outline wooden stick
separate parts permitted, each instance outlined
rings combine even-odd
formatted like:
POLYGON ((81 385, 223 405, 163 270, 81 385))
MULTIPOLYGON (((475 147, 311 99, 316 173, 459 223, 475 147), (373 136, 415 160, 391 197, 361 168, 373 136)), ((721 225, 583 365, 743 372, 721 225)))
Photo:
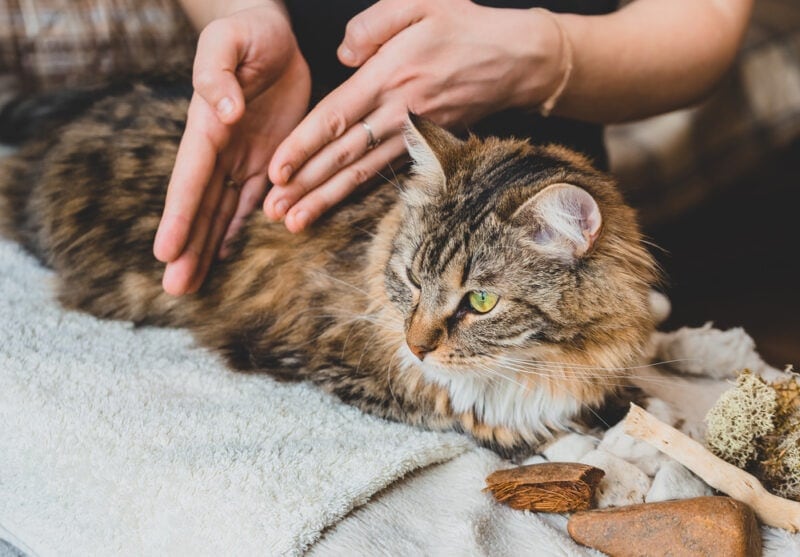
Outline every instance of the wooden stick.
POLYGON ((800 503, 779 497, 768 492, 755 477, 715 456, 702 445, 674 428, 662 422, 633 403, 623 425, 625 433, 650 444, 688 468, 712 487, 750 506, 763 523, 793 532, 800 530, 800 503))

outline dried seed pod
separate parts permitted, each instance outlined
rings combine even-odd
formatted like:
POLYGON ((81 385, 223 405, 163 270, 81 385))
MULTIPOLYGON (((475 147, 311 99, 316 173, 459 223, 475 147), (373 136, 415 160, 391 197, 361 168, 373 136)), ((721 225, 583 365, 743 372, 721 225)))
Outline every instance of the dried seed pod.
POLYGON ((508 505, 515 509, 545 512, 568 512, 593 508, 595 490, 605 473, 601 469, 578 463, 542 463, 495 471, 486 478, 487 486, 484 491, 490 491, 497 501, 508 505))

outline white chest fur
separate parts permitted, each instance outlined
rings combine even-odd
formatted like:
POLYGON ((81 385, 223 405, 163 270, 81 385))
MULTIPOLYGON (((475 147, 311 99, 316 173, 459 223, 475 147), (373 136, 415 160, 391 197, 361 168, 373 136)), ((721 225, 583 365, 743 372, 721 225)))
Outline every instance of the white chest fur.
POLYGON ((551 430, 568 430, 583 404, 570 395, 553 395, 548 389, 538 388, 502 371, 486 369, 472 371, 452 371, 432 363, 419 361, 404 345, 401 349, 401 356, 407 365, 421 368, 426 379, 447 389, 453 411, 459 413, 472 411, 486 425, 507 427, 533 439, 551 436, 551 430))

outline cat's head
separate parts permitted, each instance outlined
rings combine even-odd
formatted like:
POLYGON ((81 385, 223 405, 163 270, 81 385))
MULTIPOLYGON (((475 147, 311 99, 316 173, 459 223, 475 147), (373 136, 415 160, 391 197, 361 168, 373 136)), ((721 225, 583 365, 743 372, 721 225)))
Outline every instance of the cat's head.
POLYGON ((594 169, 585 158, 559 146, 535 147, 522 140, 460 139, 426 120, 411 115, 405 138, 414 163, 412 175, 402 190, 403 215, 385 271, 385 285, 390 298, 404 316, 408 358, 419 364, 428 376, 442 380, 466 374, 514 376, 515 380, 569 391, 579 397, 601 396, 639 355, 653 326, 647 296, 657 276, 653 260, 643 245, 633 209, 625 205, 612 179, 594 169))

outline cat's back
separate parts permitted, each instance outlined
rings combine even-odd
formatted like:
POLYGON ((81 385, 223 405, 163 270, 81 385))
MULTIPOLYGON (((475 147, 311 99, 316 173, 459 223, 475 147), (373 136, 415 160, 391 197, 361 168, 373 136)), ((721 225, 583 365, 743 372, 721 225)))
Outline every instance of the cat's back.
POLYGON ((24 142, 16 154, 1 162, 3 170, 0 176, 0 231, 28 247, 49 265, 59 269, 66 257, 73 263, 75 253, 83 245, 101 240, 112 250, 125 250, 134 258, 140 250, 132 249, 131 241, 154 230, 158 222, 153 217, 162 207, 168 180, 184 125, 189 90, 170 82, 133 84, 124 89, 112 85, 101 91, 87 91, 82 97, 74 92, 45 96, 21 105, 15 113, 3 115, 3 135, 7 137, 14 131, 8 127, 39 127, 37 132, 26 130, 16 135, 24 142))
POLYGON ((22 143, 17 153, 0 162, 0 233, 24 245, 59 274, 58 298, 68 307, 84 309, 101 316, 138 320, 161 295, 160 278, 164 267, 152 256, 152 243, 164 203, 166 189, 183 127, 191 88, 169 78, 162 83, 157 80, 80 92, 73 91, 31 99, 0 116, 4 137, 9 137, 9 126, 18 126, 22 143), (136 309, 123 296, 131 288, 128 270, 137 270, 137 286, 149 285, 144 298, 138 291, 136 309))
POLYGON ((165 266, 153 257, 152 247, 165 202, 167 187, 184 126, 191 87, 151 81, 76 98, 75 93, 40 99, 38 103, 20 107, 19 124, 41 117, 38 136, 26 132, 19 152, 0 163, 0 232, 24 245, 58 273, 58 297, 65 306, 85 310, 99 316, 168 325, 191 326, 223 311, 233 315, 256 306, 256 296, 287 290, 278 300, 296 299, 300 291, 312 298, 317 291, 335 292, 333 276, 341 283, 359 275, 369 260, 367 250, 379 222, 395 204, 395 188, 365 189, 338 209, 325 215, 310 233, 291 235, 281 223, 270 223, 256 210, 232 247, 232 255, 222 264, 214 264, 199 295, 176 298, 167 295, 160 284, 165 266))

